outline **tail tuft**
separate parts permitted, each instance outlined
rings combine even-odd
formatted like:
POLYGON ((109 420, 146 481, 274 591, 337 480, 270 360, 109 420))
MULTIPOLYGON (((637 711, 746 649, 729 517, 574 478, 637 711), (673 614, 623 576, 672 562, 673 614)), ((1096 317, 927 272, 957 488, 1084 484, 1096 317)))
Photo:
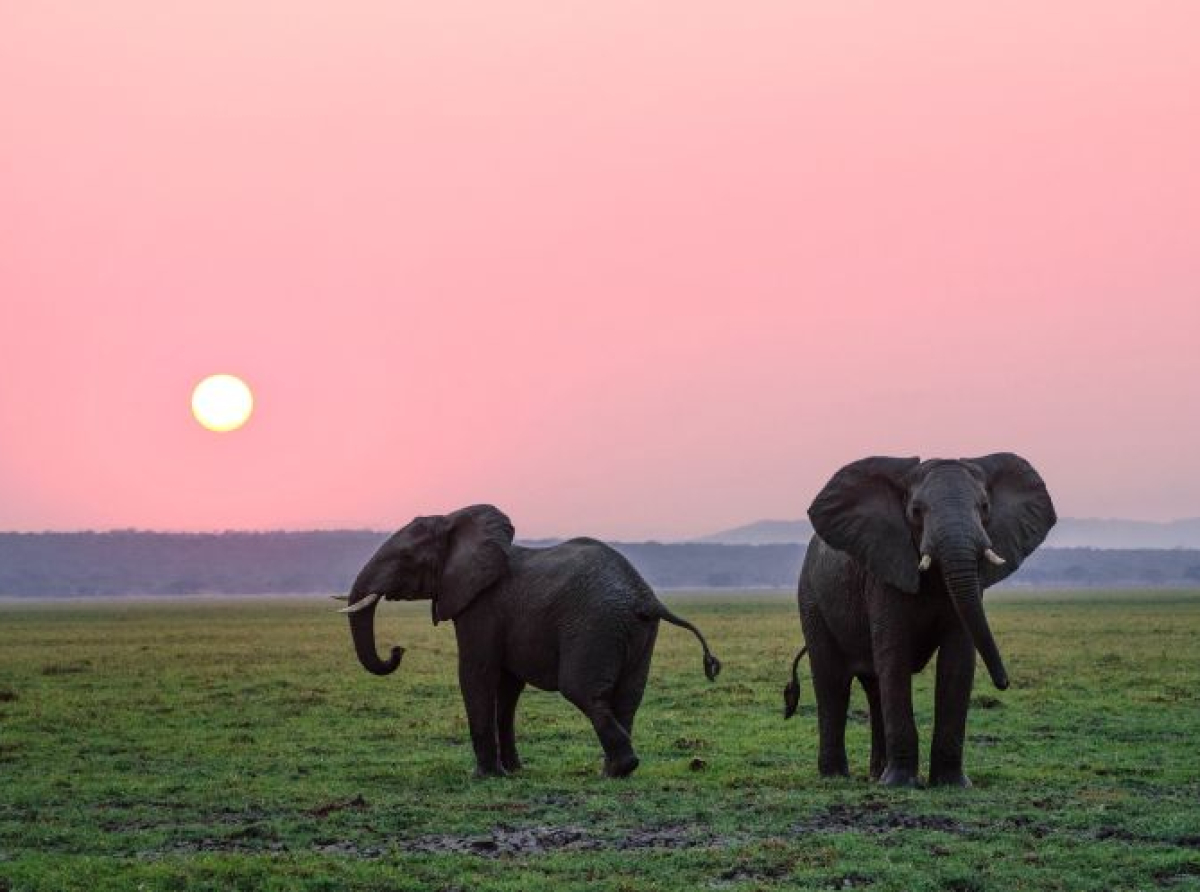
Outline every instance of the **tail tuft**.
POLYGON ((791 669, 791 680, 784 689, 784 720, 788 719, 795 715, 798 709, 800 694, 800 688, 797 676, 798 663, 807 651, 806 645, 798 652, 793 661, 791 669))
POLYGON ((793 681, 787 684, 784 691, 784 699, 785 705, 784 716, 785 720, 790 718, 797 713, 799 702, 800 690, 797 682, 793 681))
POLYGON ((704 670, 706 676, 710 682, 715 681, 720 672, 722 667, 720 661, 710 653, 705 653, 703 658, 704 670))

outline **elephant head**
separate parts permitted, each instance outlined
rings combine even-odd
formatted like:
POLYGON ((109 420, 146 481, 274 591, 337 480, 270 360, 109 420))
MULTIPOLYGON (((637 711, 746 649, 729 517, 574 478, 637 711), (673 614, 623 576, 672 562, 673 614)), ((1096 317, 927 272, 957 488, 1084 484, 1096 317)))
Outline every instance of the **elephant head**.
POLYGON ((375 675, 388 675, 397 669, 405 649, 394 646, 386 661, 375 650, 373 619, 378 600, 413 600, 432 599, 433 622, 456 618, 480 593, 500 580, 508 569, 507 547, 512 543, 515 531, 507 516, 491 505, 475 505, 444 516, 418 517, 387 539, 358 574, 348 597, 347 613, 356 654, 364 668, 375 675))
POLYGON ((1024 459, 1012 453, 998 453, 974 459, 920 461, 916 458, 871 457, 853 463, 838 471, 810 506, 809 515, 817 534, 832 547, 847 553, 880 580, 906 593, 920 590, 922 573, 937 569, 960 618, 997 688, 1008 688, 1008 677, 981 604, 982 589, 1007 577, 1043 541, 1057 519, 1049 493, 1037 471, 1024 459))

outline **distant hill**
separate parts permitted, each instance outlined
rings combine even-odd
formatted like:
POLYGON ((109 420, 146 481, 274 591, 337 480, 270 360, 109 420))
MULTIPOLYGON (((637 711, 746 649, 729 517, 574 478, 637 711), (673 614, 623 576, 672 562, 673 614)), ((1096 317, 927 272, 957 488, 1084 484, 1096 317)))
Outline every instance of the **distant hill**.
MULTIPOLYGON (((1059 548, 1131 549, 1200 549, 1200 518, 1185 519, 1167 522, 1153 522, 1116 519, 1094 519, 1062 518, 1051 533, 1044 547, 1059 548)), ((754 545, 807 543, 812 534, 811 524, 804 520, 763 520, 693 539, 695 543, 754 545)))
POLYGON ((734 528, 713 533, 690 541, 697 543, 712 544, 763 545, 780 544, 806 544, 811 537, 813 531, 810 522, 806 519, 801 520, 762 520, 734 528))
POLYGON ((1115 519, 1091 519, 1063 518, 1053 529, 1047 541, 1048 546, 1061 548, 1078 547, 1108 549, 1200 549, 1200 518, 1184 519, 1166 522, 1152 522, 1115 519))
MULTIPOLYGON (((261 594, 324 594, 347 591, 358 570, 388 533, 372 531, 340 531, 185 534, 119 531, 94 533, 0 533, 0 595, 49 597, 107 595, 261 594)), ((804 554, 803 544, 612 543, 658 589, 704 588, 719 589, 794 588, 804 554)), ((1031 587, 1200 587, 1200 549, 1106 549, 1045 547, 1037 551, 1005 585, 1031 587)))
MULTIPOLYGON (((229 532, 214 534, 185 534, 132 531, 65 533, 0 533, 0 595, 48 597, 102 595, 264 594, 321 594, 347 592, 358 571, 389 533, 353 530, 300 532, 229 532)), ((770 588, 792 585, 798 573, 803 552, 799 546, 729 546, 696 544, 612 543, 658 588, 770 588)))

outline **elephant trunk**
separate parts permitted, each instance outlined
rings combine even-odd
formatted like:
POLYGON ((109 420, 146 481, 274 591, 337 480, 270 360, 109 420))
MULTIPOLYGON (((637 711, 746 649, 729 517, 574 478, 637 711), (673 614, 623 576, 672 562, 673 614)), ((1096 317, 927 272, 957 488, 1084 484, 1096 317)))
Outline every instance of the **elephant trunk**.
MULTIPOLYGON (((399 667, 404 651, 404 647, 393 647, 389 657, 386 661, 379 656, 375 648, 374 631, 374 614, 378 603, 377 599, 364 609, 348 614, 350 629, 356 653, 361 664, 370 673, 381 676, 389 675, 399 667)), ((350 595, 349 603, 351 607, 358 601, 371 596, 363 591, 350 595)))
POLYGON ((1009 687, 1009 679, 982 606, 982 592, 979 577, 977 548, 968 546, 951 549, 943 549, 941 559, 944 580, 954 606, 975 647, 983 661, 996 688, 1003 691, 1009 687))

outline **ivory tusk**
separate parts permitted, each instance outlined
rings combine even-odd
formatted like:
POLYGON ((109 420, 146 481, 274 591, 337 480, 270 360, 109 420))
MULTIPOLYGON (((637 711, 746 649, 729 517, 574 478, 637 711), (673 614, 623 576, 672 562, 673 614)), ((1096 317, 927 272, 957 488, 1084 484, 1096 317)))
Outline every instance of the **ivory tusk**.
POLYGON ((990 563, 997 566, 1002 566, 1007 563, 1005 559, 1000 556, 991 548, 987 548, 984 553, 985 556, 990 563))
POLYGON ((928 554, 923 554, 918 565, 919 572, 925 572, 932 566, 932 557, 928 554))
POLYGON ((372 606, 383 596, 379 593, 373 593, 366 596, 353 604, 339 610, 338 612, 347 614, 359 612, 372 606))

